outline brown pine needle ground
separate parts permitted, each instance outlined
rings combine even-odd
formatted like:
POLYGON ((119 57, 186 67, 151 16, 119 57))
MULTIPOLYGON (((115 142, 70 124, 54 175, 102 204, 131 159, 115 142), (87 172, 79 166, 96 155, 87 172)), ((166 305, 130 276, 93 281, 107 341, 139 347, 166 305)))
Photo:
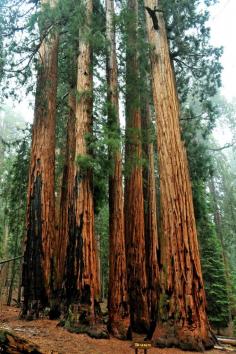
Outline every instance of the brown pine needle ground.
MULTIPOLYGON (((107 340, 101 339, 93 339, 86 335, 82 334, 76 334, 70 333, 61 327, 57 327, 58 321, 54 321, 45 319, 30 321, 18 320, 19 308, 3 306, 0 310, 0 328, 3 328, 14 331, 19 336, 28 340, 38 345, 44 354, 57 354, 55 353, 64 354, 134 354, 134 349, 131 349, 132 342, 128 341, 122 341, 112 338, 107 340)), ((167 349, 151 348, 153 349, 148 350, 148 354, 187 354, 191 352, 184 352, 178 349, 173 348, 167 349)), ((222 351, 217 350, 213 350, 205 353, 208 354, 222 354, 222 351)), ((142 353, 141 349, 138 353, 142 353)))

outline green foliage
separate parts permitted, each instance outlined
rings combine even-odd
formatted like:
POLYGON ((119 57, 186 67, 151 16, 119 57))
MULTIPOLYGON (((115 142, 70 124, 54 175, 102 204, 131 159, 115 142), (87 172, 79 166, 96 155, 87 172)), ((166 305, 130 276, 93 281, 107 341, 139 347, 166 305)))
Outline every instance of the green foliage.
MULTIPOLYGON (((22 255, 23 249, 23 241, 25 233, 26 196, 28 180, 29 156, 29 146, 31 138, 31 133, 30 128, 25 128, 22 132, 22 137, 8 145, 9 154, 4 160, 8 160, 9 164, 5 165, 5 179, 2 188, 2 193, 0 194, 0 198, 3 202, 4 207, 3 214, 0 207, 0 215, 2 219, 0 219, 0 225, 3 225, 0 236, 0 247, 2 245, 2 253, 0 256, 6 258, 14 258, 22 255)), ((20 264, 20 259, 14 261, 10 264, 11 268, 11 280, 9 285, 8 304, 10 304, 12 297, 12 292, 16 284, 15 285, 16 279, 19 285, 19 276, 21 271, 20 264)))
POLYGON ((12 146, 15 150, 9 170, 6 172, 8 177, 5 183, 5 191, 4 195, 6 199, 7 203, 7 218, 9 226, 8 255, 16 257, 21 254, 21 247, 22 241, 24 234, 26 203, 26 197, 28 177, 29 155, 30 131, 27 129, 24 136, 21 140, 14 142, 12 146))
POLYGON ((192 123, 186 123, 187 127, 182 131, 183 137, 187 151, 189 166, 190 174, 192 181, 207 181, 209 177, 212 173, 213 168, 213 164, 211 156, 208 150, 208 140, 203 137, 203 130, 200 122, 196 122, 192 123))
POLYGON ((7 256, 2 252, 13 255, 13 242, 14 236, 17 232, 16 228, 20 227, 20 223, 24 221, 24 207, 20 203, 25 204, 25 200, 26 188, 26 181, 24 180, 24 176, 28 177, 28 153, 29 147, 28 128, 22 129, 25 125, 22 117, 15 114, 12 111, 9 107, 3 107, 0 113, 1 115, 0 152, 0 232, 0 256, 7 256), (4 238, 6 237, 5 232, 7 227, 9 230, 8 249, 3 249, 4 238), (21 222, 17 219, 18 211, 19 211, 21 222))
POLYGON ((0 1, 4 3, 4 4, 1 8, 2 15, 1 28, 0 27, 4 56, 4 78, 2 88, 3 95, 7 97, 10 95, 14 97, 20 97, 20 90, 15 90, 16 82, 18 83, 20 87, 24 86, 28 91, 32 90, 32 81, 34 65, 35 65, 37 61, 35 57, 39 46, 38 44, 39 36, 38 29, 36 25, 38 9, 36 6, 32 6, 32 3, 21 0, 20 1, 12 0, 0 1))
POLYGON ((195 211, 199 241, 200 241, 201 260, 207 300, 207 310, 210 321, 214 328, 220 328, 228 326, 229 316, 229 303, 224 265, 222 257, 222 249, 219 241, 216 235, 214 225, 211 220, 209 206, 207 203, 207 197, 204 183, 198 185, 194 185, 193 189, 195 194, 195 211), (198 199, 196 202, 196 196, 198 199))
MULTIPOLYGON (((201 12, 199 8, 199 0, 187 1, 183 0, 177 2, 173 0, 169 1, 161 1, 159 6, 163 9, 169 31, 171 55, 174 61, 176 75, 177 77, 177 85, 181 99, 181 102, 185 101, 189 94, 197 96, 201 102, 206 102, 208 98, 213 96, 217 93, 217 89, 221 84, 221 72, 222 68, 219 59, 222 54, 222 48, 216 48, 211 46, 209 42, 210 34, 210 30, 207 26, 207 22, 209 18, 209 13, 207 7, 210 3, 209 1, 203 1, 201 5, 203 9, 201 12), (204 10, 204 2, 206 6, 204 10)), ((217 2, 213 0, 211 3, 217 2)))
POLYGON ((76 162, 79 167, 80 171, 80 174, 86 174, 87 170, 92 169, 94 166, 94 162, 93 158, 89 155, 78 155, 76 159, 76 162))
POLYGON ((221 241, 224 252, 225 264, 227 275, 227 287, 230 305, 231 316, 235 316, 236 312, 236 253, 236 207, 235 209, 236 201, 236 186, 235 182, 236 170, 228 157, 220 151, 216 151, 214 156, 215 172, 212 178, 212 182, 214 185, 214 193, 211 200, 213 207, 215 223, 216 223, 216 229, 218 237, 221 241))

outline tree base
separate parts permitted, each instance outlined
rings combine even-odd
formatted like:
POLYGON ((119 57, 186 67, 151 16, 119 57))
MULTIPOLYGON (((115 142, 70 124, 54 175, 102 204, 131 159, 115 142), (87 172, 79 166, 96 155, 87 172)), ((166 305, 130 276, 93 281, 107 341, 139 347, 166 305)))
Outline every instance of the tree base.
POLYGON ((22 319, 32 321, 30 320, 35 320, 41 317, 45 317, 45 310, 46 312, 48 308, 48 304, 46 301, 45 303, 40 301, 41 300, 34 300, 25 298, 24 301, 19 318, 22 319))
POLYGON ((69 332, 79 334, 86 334, 92 338, 97 339, 108 339, 110 338, 109 334, 105 325, 101 324, 89 326, 83 325, 79 325, 75 327, 69 326, 67 325, 69 324, 65 324, 64 328, 66 328, 69 332))
POLYGON ((200 330, 195 329, 183 328, 177 328, 173 325, 174 326, 167 326, 162 325, 157 327, 153 334, 152 341, 154 346, 162 348, 167 347, 177 347, 183 350, 188 351, 193 351, 202 352, 205 350, 212 349, 216 342, 214 335, 208 329, 208 333, 200 335, 200 330))
POLYGON ((131 324, 132 330, 134 332, 140 334, 146 334, 146 336, 149 332, 150 325, 148 321, 144 320, 142 320, 138 319, 140 320, 130 321, 134 323, 131 324))
POLYGON ((90 305, 80 304, 72 304, 69 308, 68 312, 65 316, 64 327, 71 332, 76 333, 83 333, 88 335, 92 338, 101 339, 107 339, 110 337, 106 325, 104 324, 100 307, 97 303, 95 306, 95 314, 91 309, 90 305))
POLYGON ((39 319, 40 318, 48 318, 51 320, 59 319, 61 313, 60 308, 60 306, 54 303, 50 305, 42 305, 39 300, 34 300, 28 306, 23 305, 23 307, 19 317, 22 319, 30 321, 39 319))
POLYGON ((36 345, 33 344, 8 331, 4 330, 0 330, 0 352, 7 354, 23 353, 28 354, 28 353, 35 354, 43 354, 36 345))
POLYGON ((108 325, 107 327, 110 334, 114 337, 121 340, 131 340, 132 338, 132 333, 129 318, 125 319, 121 319, 116 321, 109 321, 108 325))

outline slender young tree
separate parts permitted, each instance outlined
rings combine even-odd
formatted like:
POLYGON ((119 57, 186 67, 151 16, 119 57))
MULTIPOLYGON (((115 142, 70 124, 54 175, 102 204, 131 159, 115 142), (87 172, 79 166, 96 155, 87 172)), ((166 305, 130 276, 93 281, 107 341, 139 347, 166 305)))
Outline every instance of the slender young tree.
POLYGON ((92 53, 89 35, 91 30, 93 9, 92 0, 85 0, 83 3, 85 12, 83 24, 80 29, 77 68, 77 90, 75 120, 75 160, 73 170, 68 181, 68 239, 64 283, 64 288, 67 308, 71 305, 70 311, 75 315, 73 321, 72 325, 76 326, 81 324, 92 325, 96 322, 96 307, 99 287, 98 284, 96 250, 94 230, 94 210, 92 182, 91 155, 86 139, 92 132, 92 106, 93 102, 92 95, 93 84, 92 71, 92 53))
POLYGON ((193 195, 195 216, 197 227, 200 251, 202 270, 207 302, 207 312, 210 323, 216 331, 217 329, 227 327, 229 320, 229 313, 230 307, 229 294, 227 286, 227 281, 222 254, 222 249, 215 230, 215 226, 212 217, 212 207, 211 200, 208 195, 207 196, 205 182, 197 181, 199 182, 193 181, 193 195))
POLYGON ((45 32, 47 28, 44 19, 44 6, 48 5, 53 9, 56 5, 55 0, 44 0, 42 3, 42 21, 40 24, 40 32, 43 39, 39 50, 39 64, 37 82, 34 117, 31 158, 29 174, 28 194, 27 201, 27 232, 24 256, 22 283, 24 288, 24 301, 22 315, 30 314, 30 316, 38 315, 39 310, 49 305, 49 301, 51 294, 54 273, 53 246, 55 243, 55 226, 54 222, 55 218, 54 183, 55 174, 54 170, 55 160, 55 126, 56 108, 57 76, 58 34, 52 29, 45 38, 45 32))
MULTIPOLYGON (((125 251, 124 213, 123 191, 122 178, 122 159, 120 143, 113 148, 110 146, 109 159, 112 164, 112 170, 109 177, 109 268, 109 290, 108 299, 109 321, 109 329, 113 335, 119 338, 127 338, 128 332, 130 325, 127 286, 126 260, 125 251)), ((108 42, 107 57, 108 112, 108 124, 110 133, 116 140, 120 139, 119 104, 118 81, 118 72, 116 54, 115 27, 114 20, 114 0, 106 0, 106 33, 108 42)))
MULTIPOLYGON (((231 283, 229 267, 229 263, 227 255, 227 249, 225 246, 224 242, 222 226, 221 213, 219 206, 217 202, 217 194, 213 175, 209 180, 209 184, 208 184, 212 199, 213 213, 215 226, 216 228, 217 235, 221 245, 222 255, 224 267, 226 283, 226 285, 229 303, 230 303, 230 298, 229 294, 232 287, 231 283)), ((229 306, 229 322, 232 322, 232 317, 231 306, 229 306)))
POLYGON ((138 15, 138 4, 137 0, 128 0, 127 23, 126 70, 126 149, 125 163, 126 167, 125 186, 125 236, 126 246, 127 268, 128 286, 130 306, 131 323, 132 329, 138 332, 145 332, 149 327, 149 319, 147 299, 147 282, 146 269, 144 219, 143 183, 142 172, 142 154, 141 131, 141 116, 139 86, 138 45, 137 41, 138 15))
POLYGON ((161 263, 161 278, 160 283, 161 291, 159 305, 157 325, 153 337, 155 344, 165 346, 179 346, 184 349, 202 350, 214 346, 214 340, 206 313, 206 300, 202 277, 196 229, 193 206, 191 186, 185 149, 181 140, 179 121, 180 112, 174 73, 170 58, 168 44, 163 15, 155 11, 156 2, 152 0, 145 0, 147 29, 150 46, 150 53, 154 103, 158 128, 157 132, 160 179, 162 215, 161 263))

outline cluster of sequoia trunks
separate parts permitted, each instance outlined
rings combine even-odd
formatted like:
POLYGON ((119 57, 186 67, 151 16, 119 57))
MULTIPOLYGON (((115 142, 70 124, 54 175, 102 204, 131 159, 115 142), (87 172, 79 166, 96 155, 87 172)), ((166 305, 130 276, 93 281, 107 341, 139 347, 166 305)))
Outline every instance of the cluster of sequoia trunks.
MULTIPOLYGON (((154 13, 159 27, 154 26, 150 11, 146 12, 146 30, 149 43, 151 75, 146 77, 144 87, 148 87, 148 77, 151 77, 153 98, 157 127, 157 140, 160 178, 161 236, 158 236, 156 188, 155 184, 153 144, 148 133, 151 124, 149 98, 142 99, 138 89, 139 65, 137 41, 138 31, 138 0, 128 0, 129 20, 127 24, 126 121, 125 172, 125 196, 123 194, 121 145, 117 143, 115 148, 109 148, 109 158, 113 166, 109 179, 109 225, 110 247, 109 266, 108 331, 117 337, 126 339, 132 330, 149 334, 158 346, 178 346, 182 348, 199 350, 212 347, 214 342, 206 314, 206 301, 202 277, 192 199, 191 187, 185 150, 181 140, 179 124, 179 105, 163 17, 160 13, 154 13), (143 167, 140 162, 145 152, 148 167, 143 167), (145 142, 142 147, 141 130, 145 131, 145 142)), ((92 92, 92 48, 86 32, 91 27, 93 0, 84 0, 85 19, 80 30, 78 56, 76 62, 77 74, 70 83, 71 89, 68 95, 68 126, 66 156, 61 195, 58 233, 55 227, 54 167, 55 161, 55 131, 57 76, 58 34, 53 31, 47 39, 42 41, 37 86, 28 195, 27 222, 27 232, 23 271, 24 303, 22 316, 38 316, 39 312, 49 306, 51 316, 57 315, 58 302, 64 305, 60 308, 70 326, 77 327, 82 331, 85 327, 96 327, 103 322, 98 302, 99 296, 98 269, 94 228, 94 214, 91 160, 92 153, 86 143, 86 136, 92 133, 92 111, 93 107, 92 92)), ((117 67, 113 0, 106 0, 107 74, 108 124, 111 135, 120 135, 119 118, 118 74, 117 67)), ((154 9, 156 2, 152 0, 145 0, 145 8, 154 9)), ((42 1, 42 13, 44 2, 53 8, 56 4, 55 0, 42 1)))

